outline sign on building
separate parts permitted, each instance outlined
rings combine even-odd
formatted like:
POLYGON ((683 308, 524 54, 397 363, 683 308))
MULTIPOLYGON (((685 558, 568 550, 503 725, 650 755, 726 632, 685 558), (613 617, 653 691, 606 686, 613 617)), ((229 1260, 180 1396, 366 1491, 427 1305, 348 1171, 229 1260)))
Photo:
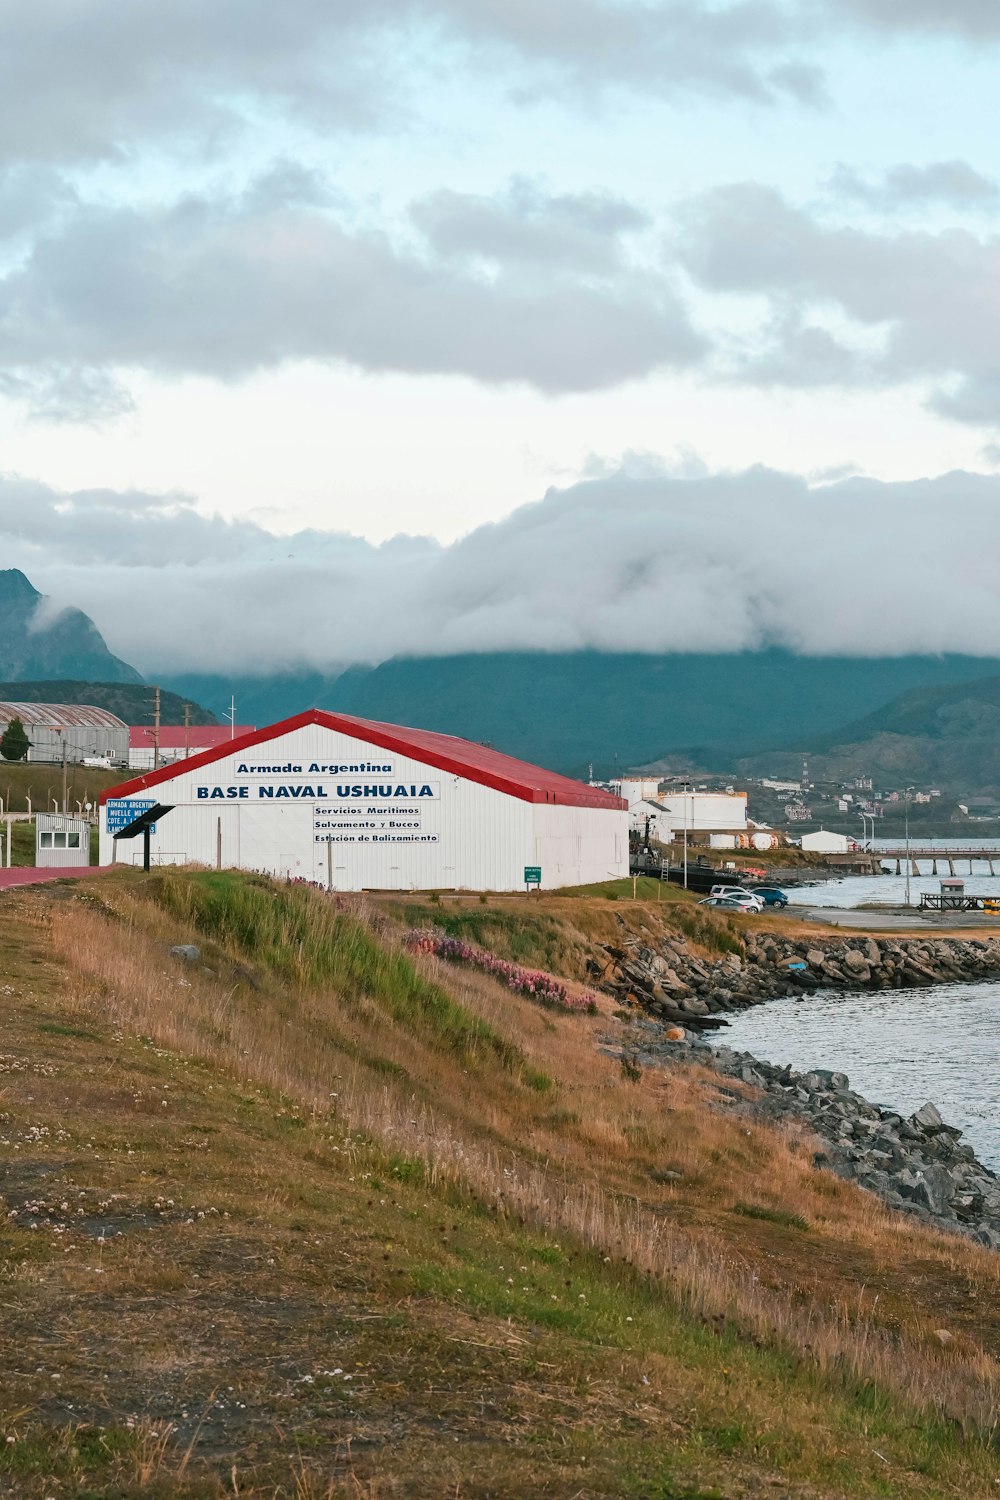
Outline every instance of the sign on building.
MULTIPOLYGON (((107 830, 109 834, 115 834, 123 830, 143 813, 156 805, 154 799, 109 799, 106 804, 107 830)), ((151 828, 151 832, 157 832, 155 823, 151 828)))

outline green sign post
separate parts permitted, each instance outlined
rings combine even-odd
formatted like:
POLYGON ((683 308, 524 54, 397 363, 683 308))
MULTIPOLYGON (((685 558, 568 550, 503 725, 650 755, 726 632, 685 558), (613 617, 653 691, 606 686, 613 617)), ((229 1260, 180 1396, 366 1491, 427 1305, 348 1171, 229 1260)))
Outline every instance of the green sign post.
POLYGON ((540 888, 542 876, 542 872, 541 867, 524 867, 524 882, 527 887, 534 885, 540 888))

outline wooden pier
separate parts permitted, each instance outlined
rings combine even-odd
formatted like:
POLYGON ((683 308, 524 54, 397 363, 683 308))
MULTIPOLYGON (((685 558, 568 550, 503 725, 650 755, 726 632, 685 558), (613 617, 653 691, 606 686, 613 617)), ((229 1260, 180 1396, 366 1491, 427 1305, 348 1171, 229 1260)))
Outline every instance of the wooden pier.
POLYGON ((918 861, 931 862, 931 875, 936 876, 940 873, 939 866, 947 866, 947 873, 953 877, 957 874, 956 865, 968 865, 968 874, 972 875, 974 862, 987 863, 991 877, 996 873, 995 866, 1000 863, 1000 850, 995 848, 985 849, 922 849, 911 844, 908 852, 905 847, 871 850, 874 859, 882 863, 895 862, 895 875, 904 873, 906 861, 909 857, 912 876, 919 875, 918 861))

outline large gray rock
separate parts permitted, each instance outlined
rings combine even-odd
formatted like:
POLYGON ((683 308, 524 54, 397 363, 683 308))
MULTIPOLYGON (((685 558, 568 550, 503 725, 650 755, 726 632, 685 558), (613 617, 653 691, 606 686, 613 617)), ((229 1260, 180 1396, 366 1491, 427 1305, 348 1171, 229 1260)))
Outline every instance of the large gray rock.
POLYGON ((938 1164, 926 1164, 919 1172, 903 1170, 895 1177, 895 1188, 903 1198, 920 1206, 939 1216, 949 1215, 951 1197, 954 1192, 954 1185, 948 1172, 938 1164))
POLYGON ((842 1091, 849 1089, 849 1080, 847 1075, 841 1072, 819 1069, 809 1071, 804 1077, 803 1081, 806 1087, 814 1091, 842 1091))
POLYGON ((933 1133, 945 1129, 945 1122, 933 1102, 927 1102, 910 1117, 910 1124, 917 1129, 926 1133, 933 1133))
POLYGON ((195 945, 187 944, 173 945, 170 949, 170 956, 192 963, 199 962, 201 958, 201 949, 195 945))

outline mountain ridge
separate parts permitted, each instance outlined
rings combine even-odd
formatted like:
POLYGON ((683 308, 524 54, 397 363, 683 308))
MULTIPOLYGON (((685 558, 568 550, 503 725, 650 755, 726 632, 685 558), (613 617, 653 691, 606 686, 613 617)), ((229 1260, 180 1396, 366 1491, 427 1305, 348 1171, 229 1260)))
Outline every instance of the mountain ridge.
POLYGON ((690 757, 707 766, 733 770, 738 758, 804 743, 807 749, 862 713, 874 713, 896 695, 923 687, 956 685, 1000 669, 1000 659, 966 657, 810 658, 776 649, 719 655, 613 653, 469 653, 447 657, 395 658, 376 667, 352 667, 334 676, 315 672, 249 677, 200 674, 170 675, 163 682, 223 713, 233 692, 239 717, 266 723, 312 706, 456 734, 572 775, 609 775, 675 754, 690 757))
POLYGON ((144 680, 137 670, 111 653, 95 623, 82 611, 72 607, 59 610, 47 624, 39 615, 46 599, 19 569, 0 569, 0 677, 15 680, 85 680, 91 678, 103 681, 140 683, 144 680))

